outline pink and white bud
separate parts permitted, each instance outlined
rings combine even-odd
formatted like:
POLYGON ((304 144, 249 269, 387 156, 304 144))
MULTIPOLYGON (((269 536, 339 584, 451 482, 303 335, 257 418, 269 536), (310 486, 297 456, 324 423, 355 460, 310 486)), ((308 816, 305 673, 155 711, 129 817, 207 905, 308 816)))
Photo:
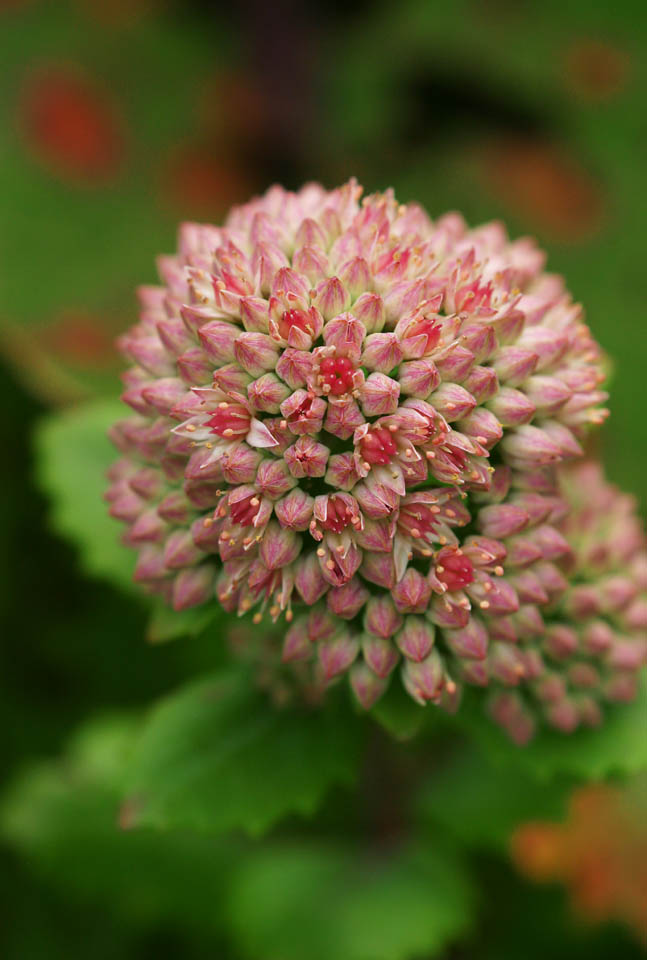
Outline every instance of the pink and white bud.
POLYGON ((164 545, 164 562, 169 570, 181 569, 192 566, 200 561, 205 554, 196 546, 189 530, 185 529, 179 529, 171 532, 164 545))
POLYGON ((288 529, 298 531, 304 531, 308 529, 313 516, 314 498, 298 487, 293 489, 284 497, 276 502, 274 506, 274 512, 281 526, 288 529))
POLYGON ((327 406, 326 401, 322 398, 309 391, 297 389, 281 402, 280 412, 287 422, 287 426, 292 433, 298 435, 308 434, 313 436, 321 431, 327 406))
POLYGON ((443 383, 429 396, 429 403, 449 422, 460 420, 468 415, 476 406, 476 400, 460 385, 452 383, 443 383))
POLYGON ((268 569, 272 571, 279 569, 295 561, 301 550, 302 543, 295 532, 281 527, 278 523, 271 521, 268 525, 259 544, 259 557, 268 569))
POLYGON ((335 489, 350 491, 358 481, 360 479, 356 469, 355 456, 351 453, 345 453, 343 454, 336 454, 330 457, 326 474, 324 479, 327 484, 335 489))
POLYGON ((524 509, 511 503, 505 504, 494 504, 483 508, 479 511, 477 523, 479 529, 485 537, 501 540, 520 532, 528 525, 529 515, 524 509))
POLYGON ((385 321, 385 312, 383 302, 379 294, 366 292, 361 294, 354 303, 350 309, 353 314, 363 325, 368 334, 379 333, 383 328, 385 321))
POLYGON ((550 415, 556 413, 571 398, 572 392, 563 381, 556 377, 536 375, 529 378, 523 385, 524 391, 539 412, 543 415, 550 415))
POLYGON ((522 470, 527 469, 531 470, 539 466, 555 463, 561 458, 561 450, 547 434, 539 428, 525 424, 503 438, 499 447, 505 456, 507 462, 514 468, 522 470))
POLYGON ((179 402, 186 392, 186 384, 178 378, 161 378, 144 386, 142 390, 142 397, 156 412, 168 417, 175 405, 179 402))
POLYGON ((554 659, 559 660, 567 659, 572 656, 578 649, 578 636, 576 631, 571 627, 565 624, 554 623, 550 625, 546 631, 543 643, 544 650, 554 659))
POLYGON ((257 411, 272 413, 279 413, 282 404, 290 394, 289 388, 273 373, 267 373, 249 384, 247 391, 249 401, 257 411))
POLYGON ((297 565, 295 573, 295 586, 306 605, 311 606, 324 596, 330 586, 327 580, 323 577, 318 558, 314 552, 306 555, 297 565))
POLYGON ((269 331, 269 319, 268 304, 266 300, 255 297, 242 297, 240 303, 240 316, 245 330, 249 332, 259 332, 267 334, 269 331))
POLYGON ((495 371, 490 367, 477 365, 472 368, 467 376, 463 381, 463 385, 470 393, 474 398, 478 404, 482 404, 496 396, 499 390, 498 378, 495 371))
POLYGON ((523 383, 534 371, 538 362, 538 355, 531 350, 511 345, 502 348, 495 354, 492 365, 500 381, 510 387, 516 387, 523 383))
POLYGON ((475 359, 471 351, 459 345, 452 344, 443 350, 434 354, 434 360, 438 373, 445 382, 461 382, 466 379, 474 365, 475 359))
POLYGON ((329 448, 307 436, 301 436, 297 441, 285 450, 284 455, 285 461, 292 476, 298 479, 309 477, 323 477, 326 472, 326 466, 330 452, 329 448))
POLYGON ((331 533, 326 535, 316 552, 323 577, 331 586, 338 587, 348 582, 358 570, 362 562, 362 553, 351 538, 347 535, 331 533))
POLYGON ((488 409, 493 413, 504 428, 519 426, 528 423, 536 413, 536 407, 524 393, 511 387, 502 387, 497 394, 488 403, 488 409))
POLYGON ((360 363, 369 370, 387 374, 400 365, 403 358, 403 353, 399 342, 394 333, 374 333, 367 336, 364 342, 360 363))
POLYGON ((292 262, 295 269, 307 278, 310 284, 315 285, 324 279, 329 272, 329 261, 324 251, 321 247, 309 244, 306 244, 296 249, 293 255, 292 262))
POLYGON ((177 575, 173 583, 172 598, 173 607, 177 612, 202 604, 214 596, 215 588, 215 567, 210 564, 201 564, 201 565, 182 570, 177 575))
POLYGON ((365 662, 375 674, 381 678, 387 678, 399 661, 400 657, 394 643, 390 639, 369 635, 364 635, 361 640, 362 651, 365 662))
POLYGON ((418 662, 424 660, 430 652, 433 646, 435 637, 433 627, 421 617, 406 616, 402 629, 397 633, 395 638, 397 645, 406 658, 418 662))
POLYGON ((440 382, 440 375, 434 362, 428 358, 404 363, 399 367, 398 377, 402 393, 408 396, 425 400, 436 390, 440 382))
POLYGON ((270 336, 256 332, 244 332, 238 334, 234 343, 234 352, 235 358, 242 368, 253 377, 259 377, 267 371, 274 370, 277 364, 279 349, 270 336))
POLYGON ((385 681, 378 676, 364 663, 355 663, 351 669, 349 675, 352 690, 359 703, 365 710, 369 710, 380 698, 386 690, 387 685, 385 681))
POLYGON ((343 630, 330 639, 320 641, 317 645, 317 655, 327 681, 347 670, 356 658, 359 652, 359 643, 349 631, 343 630))
POLYGON ((486 657, 488 649, 488 636, 487 631, 482 621, 474 617, 470 617, 465 627, 446 631, 444 635, 446 642, 450 649, 457 657, 462 658, 481 660, 486 657))
POLYGON ((406 690, 415 701, 424 706, 428 701, 435 702, 439 700, 445 684, 445 674, 442 659, 436 650, 432 650, 428 657, 419 663, 411 660, 405 660, 402 672, 403 682, 406 690))
POLYGON ((320 311, 326 321, 330 320, 348 309, 351 301, 350 294, 338 277, 331 277, 317 285, 312 301, 313 305, 320 311))
POLYGON ((355 400, 348 398, 335 402, 331 399, 328 404, 326 419, 324 423, 324 429, 339 439, 346 440, 353 435, 356 429, 365 423, 365 418, 355 400))
POLYGON ((396 574, 394 561, 392 556, 388 554, 377 554, 365 553, 362 558, 361 573, 362 577, 369 582, 374 584, 387 590, 392 591, 396 583, 396 574))
POLYGON ((235 360, 235 343, 241 332, 239 326, 220 320, 213 320, 202 325, 197 332, 203 351, 213 365, 220 366, 227 364, 235 360))
POLYGON ((194 517, 194 510, 190 502, 183 491, 176 490, 167 494, 157 505, 157 512, 163 519, 172 524, 186 525, 194 517))
POLYGON ((327 347, 334 348, 336 357, 348 357, 353 364, 358 364, 362 353, 362 347, 366 334, 365 326, 351 313, 343 313, 330 320, 325 326, 323 332, 324 341, 327 347))
POLYGON ((481 407, 475 410, 462 419, 458 425, 461 432, 472 438, 481 446, 489 450, 502 438, 504 430, 501 424, 493 413, 481 407))
MULTIPOLYGON (((262 454, 243 443, 239 443, 234 447, 223 454, 220 461, 220 465, 222 477, 228 484, 244 484, 253 482, 262 459, 262 454)), ((211 468, 218 466, 218 461, 213 461, 207 465, 209 478, 211 478, 211 468)), ((214 479, 217 479, 217 475, 214 471, 214 479)))
POLYGON ((295 390, 301 387, 305 387, 312 374, 313 358, 311 354, 303 350, 287 348, 282 353, 277 361, 275 370, 279 377, 286 382, 291 389, 295 390))
POLYGON ((211 383, 212 377, 212 363, 209 359, 204 351, 197 347, 193 347, 188 349, 176 359, 177 370, 184 382, 189 385, 207 385, 211 383))
POLYGON ((256 486, 260 492, 271 500, 275 500, 283 496, 295 487, 296 481, 289 471, 285 462, 281 460, 267 459, 261 462, 258 468, 255 481, 256 486))
POLYGON ((352 619, 362 610, 368 600, 370 595, 367 589, 355 575, 351 580, 339 587, 331 587, 326 596, 326 601, 331 612, 343 619, 352 619))
POLYGON ((415 569, 409 568, 401 579, 394 587, 392 591, 393 600, 397 609, 401 613, 425 613, 431 596, 431 589, 425 577, 415 569))
POLYGON ((463 327, 460 334, 461 344, 469 350, 474 356, 477 364, 480 364, 489 359, 497 347, 497 341, 494 330, 491 326, 480 323, 473 323, 463 327))
POLYGON ((313 650, 312 644, 309 638, 305 620, 299 620, 290 626, 286 634, 282 649, 281 661, 284 663, 289 663, 297 661, 309 660, 312 656, 313 650))
POLYGON ((371 289, 371 276, 369 266, 366 260, 362 256, 357 256, 343 264, 339 271, 339 278, 342 284, 349 294, 352 300, 356 300, 362 294, 371 289))
MULTIPOLYGON (((153 543, 162 541, 168 530, 168 524, 161 518, 154 507, 143 511, 135 520, 129 531, 129 539, 131 543, 136 544, 146 543, 148 542, 153 543)), ((117 504, 114 504, 111 512, 114 517, 115 514, 114 509, 117 504)))
POLYGON ((394 413, 397 409, 400 392, 400 383, 380 372, 372 372, 359 390, 362 409, 365 416, 371 417, 394 413))

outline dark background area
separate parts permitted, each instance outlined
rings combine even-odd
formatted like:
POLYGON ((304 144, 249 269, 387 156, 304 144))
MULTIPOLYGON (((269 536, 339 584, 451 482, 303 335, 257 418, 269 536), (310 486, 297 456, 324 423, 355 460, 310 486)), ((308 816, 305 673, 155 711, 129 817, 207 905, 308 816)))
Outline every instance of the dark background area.
MULTIPOLYGON (((589 324, 610 357, 611 417, 597 442, 612 479, 646 501, 647 431, 644 410, 646 192, 647 132, 645 125, 647 15, 644 5, 477 0, 443 4, 406 0, 400 3, 242 2, 222 7, 209 2, 0 0, 0 102, 5 118, 0 136, 0 341, 4 468, 0 513, 3 564, 0 585, 4 643, 0 690, 6 772, 11 775, 40 757, 58 755, 74 729, 92 713, 139 708, 210 665, 214 651, 200 639, 150 650, 142 641, 146 612, 140 600, 81 574, 75 549, 48 531, 48 506, 34 479, 32 432, 47 411, 118 391, 120 362, 111 343, 135 318, 133 288, 154 279, 154 256, 173 249, 176 224, 181 219, 218 220, 230 206, 278 181, 291 188, 313 178, 330 187, 355 174, 369 192, 393 185, 400 200, 418 199, 433 215, 459 208, 471 223, 502 217, 513 235, 533 233, 549 254, 549 268, 565 274, 575 297, 585 304, 589 324)), ((3 957, 79 957, 228 956, 216 937, 159 916, 135 920, 105 895, 92 900, 31 868, 30 858, 10 843, 2 852, 3 957)), ((618 926, 593 926, 606 911, 574 923, 562 888, 543 889, 519 879, 509 862, 483 856, 475 864, 477 883, 485 892, 476 939, 461 957, 487 958, 533 956, 612 958, 639 956, 634 934, 618 926), (533 944, 517 947, 532 917, 533 944)))

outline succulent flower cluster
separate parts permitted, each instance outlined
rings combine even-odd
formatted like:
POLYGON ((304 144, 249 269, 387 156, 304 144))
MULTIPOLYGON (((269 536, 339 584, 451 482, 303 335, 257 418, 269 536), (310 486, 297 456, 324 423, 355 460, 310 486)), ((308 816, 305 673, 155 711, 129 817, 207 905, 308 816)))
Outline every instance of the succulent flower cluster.
POLYGON ((124 398, 136 414, 114 426, 112 437, 123 456, 111 469, 110 512, 128 525, 125 541, 139 551, 135 578, 179 609, 217 600, 227 611, 286 619, 283 662, 311 661, 322 684, 348 671, 356 698, 368 709, 382 693, 399 663, 405 688, 416 701, 456 707, 463 682, 491 687, 490 714, 520 742, 531 736, 538 715, 561 730, 599 721, 599 697, 626 698, 644 649, 630 634, 645 618, 631 559, 639 549, 639 534, 624 502, 596 479, 605 524, 618 524, 616 552, 606 532, 587 549, 584 537, 594 529, 563 497, 559 464, 580 456, 582 431, 605 418, 600 352, 559 278, 543 272, 544 255, 527 239, 511 243, 499 223, 470 230, 456 213, 432 222, 418 205, 398 205, 391 192, 361 199, 361 188, 353 181, 331 192, 312 184, 293 194, 278 187, 230 213, 224 228, 186 224, 181 228, 178 254, 158 261, 163 286, 141 289, 142 319, 120 341, 132 366, 126 373, 124 398), (604 589, 582 581, 589 571, 603 579, 604 589), (547 626, 539 610, 551 611, 547 626))

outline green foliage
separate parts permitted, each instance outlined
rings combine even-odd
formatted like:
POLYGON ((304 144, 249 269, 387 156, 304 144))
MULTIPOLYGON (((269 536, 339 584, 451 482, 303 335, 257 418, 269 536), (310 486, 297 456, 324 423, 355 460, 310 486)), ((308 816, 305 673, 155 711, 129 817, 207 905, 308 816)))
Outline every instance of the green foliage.
POLYGON ((404 689, 399 677, 395 676, 392 680, 387 691, 377 702, 372 709, 371 714, 387 732, 396 739, 405 741, 415 736, 421 729, 433 709, 422 707, 414 702, 404 689))
POLYGON ((137 722, 128 716, 114 716, 92 722, 76 737, 62 761, 36 764, 17 776, 9 788, 0 811, 0 827, 7 842, 22 852, 40 875, 82 901, 106 905, 113 914, 122 915, 137 924, 151 924, 164 917, 166 922, 205 933, 215 933, 222 924, 220 905, 225 875, 238 848, 234 843, 208 839, 189 832, 172 831, 161 837, 152 831, 125 831, 116 824, 119 807, 119 784, 137 722))
POLYGON ((383 852, 342 849, 328 845, 264 850, 249 859, 235 875, 230 901, 231 921, 238 944, 246 957, 279 960, 403 960, 410 957, 433 957, 451 940, 463 935, 470 923, 470 889, 459 862, 431 844, 422 849, 387 849, 383 852))
POLYGON ((215 603, 195 607, 182 611, 176 611, 161 602, 154 606, 147 628, 147 638, 150 643, 155 644, 165 643, 181 637, 192 636, 199 634, 208 627, 212 626, 215 621, 224 622, 228 615, 215 603))
POLYGON ((505 853, 510 835, 514 828, 525 820, 539 819, 557 819, 563 815, 570 786, 569 782, 562 780, 540 782, 517 766, 504 766, 490 762, 488 756, 461 743, 459 749, 454 751, 425 777, 415 800, 416 813, 431 826, 432 836, 440 829, 449 831, 460 843, 505 853))
POLYGON ((312 815, 332 784, 352 782, 358 770, 361 724, 346 707, 331 700, 325 710, 273 709, 264 696, 254 691, 251 678, 243 669, 231 669, 195 683, 169 697, 154 709, 145 726, 133 756, 126 788, 134 824, 163 827, 187 826, 217 832, 239 828, 251 834, 260 834, 289 813, 312 815))
POLYGON ((115 458, 115 450, 107 436, 107 429, 123 415, 123 407, 116 401, 101 401, 82 405, 66 412, 48 416, 41 423, 35 437, 38 482, 51 500, 51 521, 56 532, 73 541, 78 549, 81 566, 86 573, 106 579, 124 588, 131 588, 135 553, 122 546, 119 540, 121 529, 119 524, 109 516, 107 506, 101 499, 107 487, 106 471, 115 458))

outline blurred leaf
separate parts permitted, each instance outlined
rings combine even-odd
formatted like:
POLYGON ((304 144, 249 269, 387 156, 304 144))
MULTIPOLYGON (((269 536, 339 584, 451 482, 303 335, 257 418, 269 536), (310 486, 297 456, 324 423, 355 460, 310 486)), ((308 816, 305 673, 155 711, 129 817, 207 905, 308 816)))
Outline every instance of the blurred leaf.
POLYGON ((647 740, 646 729, 647 707, 647 680, 644 676, 638 698, 633 703, 608 705, 605 709, 604 721, 598 729, 580 729, 571 734, 542 729, 528 745, 519 748, 510 742, 502 731, 483 716, 482 706, 474 700, 463 704, 457 718, 480 745, 489 752, 495 761, 515 765, 540 780, 546 780, 559 774, 565 774, 586 779, 599 779, 614 774, 632 774, 647 769, 647 740))
POLYGON ((62 760, 35 764, 28 768, 11 783, 0 809, 0 827, 6 840, 22 854, 37 872, 56 887, 86 902, 102 903, 113 913, 123 914, 135 923, 166 924, 212 933, 219 929, 223 919, 218 908, 222 898, 222 885, 237 847, 185 832, 123 831, 117 824, 119 793, 117 787, 136 727, 134 718, 117 716, 92 722, 81 730, 62 760))
POLYGON ((470 890, 459 863, 436 846, 368 854, 361 851, 351 852, 329 846, 323 847, 265 850, 252 857, 234 874, 230 906, 232 932, 245 957, 272 960, 400 960, 411 957, 432 957, 469 927, 471 899, 470 890))
POLYGON ((80 563, 86 573, 106 579, 131 590, 135 558, 133 551, 126 549, 119 541, 121 526, 109 516, 107 506, 102 498, 107 487, 106 470, 116 457, 116 453, 107 436, 107 429, 123 415, 123 407, 116 401, 101 401, 80 406, 60 414, 47 416, 37 429, 35 438, 37 477, 41 487, 49 496, 52 502, 51 519, 55 530, 75 543, 79 550, 80 563))
POLYGON ((430 713, 433 708, 427 710, 416 703, 406 693, 397 676, 391 683, 385 694, 380 698, 372 709, 371 714, 381 726, 397 740, 407 740, 415 736, 420 730, 425 720, 429 718, 430 713))
POLYGON ((464 748, 451 753, 445 765, 435 769, 423 784, 415 801, 418 814, 433 825, 434 829, 441 827, 466 844, 502 851, 506 849, 511 831, 522 821, 543 818, 558 818, 564 814, 569 785, 565 781, 540 783, 524 770, 493 764, 476 749, 464 748))
POLYGON ((127 804, 133 809, 133 823, 158 827, 187 826, 219 832, 239 828, 256 835, 289 813, 313 814, 328 788, 335 783, 352 783, 358 764, 360 722, 346 709, 331 699, 324 710, 279 710, 272 708, 265 698, 254 690, 249 675, 240 668, 214 675, 171 695, 155 708, 145 727, 130 764, 127 804))
POLYGON ((176 611, 162 603, 157 604, 153 611, 147 627, 147 638, 150 643, 155 644, 165 643, 181 637, 198 635, 215 620, 225 620, 228 616, 215 602, 208 605, 193 607, 183 611, 176 611))

